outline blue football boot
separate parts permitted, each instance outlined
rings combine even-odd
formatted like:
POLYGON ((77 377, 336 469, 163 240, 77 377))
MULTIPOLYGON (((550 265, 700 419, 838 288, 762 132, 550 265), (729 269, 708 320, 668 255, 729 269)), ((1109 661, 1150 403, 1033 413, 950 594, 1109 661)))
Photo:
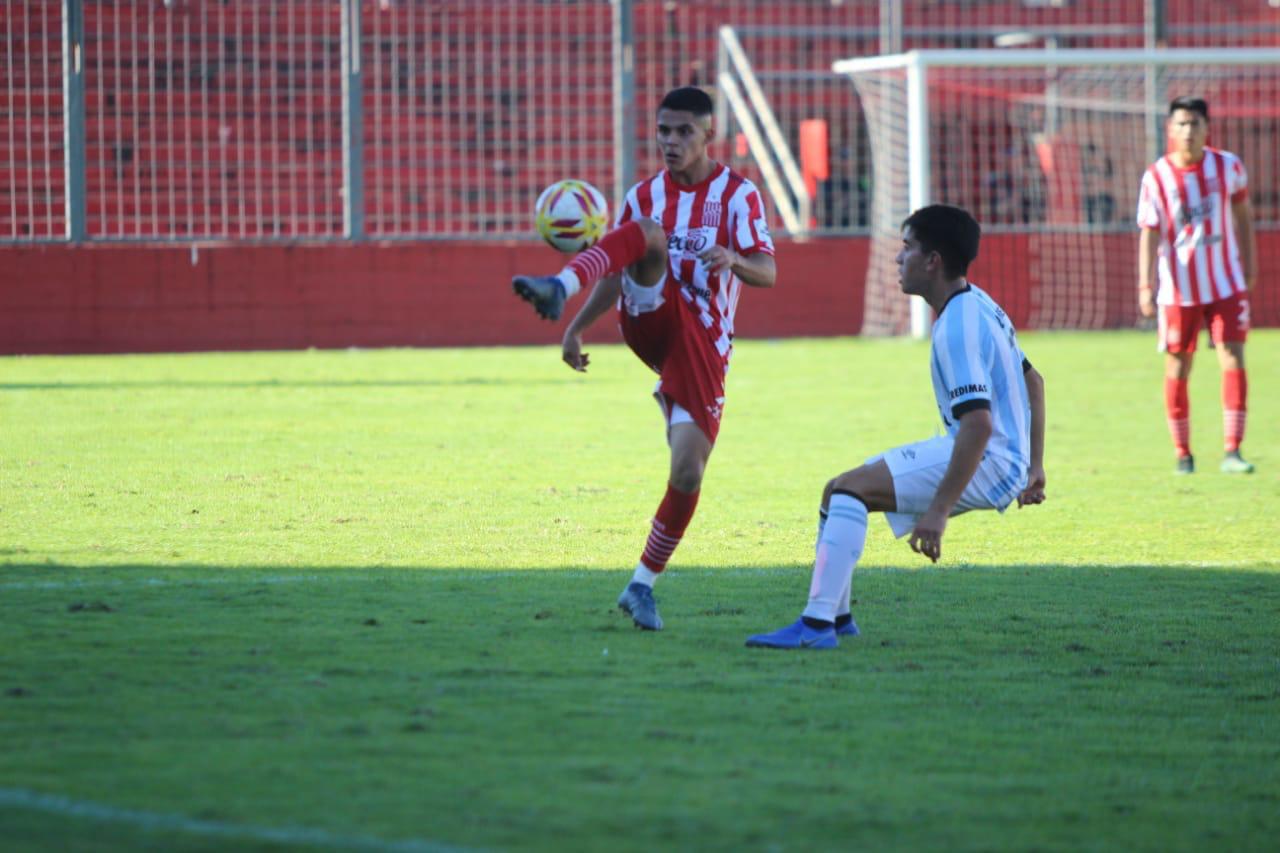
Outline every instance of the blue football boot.
POLYGON ((562 313, 566 300, 566 291, 562 282, 556 276, 515 276, 512 280, 512 287, 515 293, 526 301, 531 303, 540 316, 551 321, 558 320, 562 313))
POLYGON ((657 611, 656 602, 653 596, 652 588, 640 583, 632 582, 624 589, 617 602, 617 606, 632 617, 635 626, 644 630, 657 631, 662 630, 663 622, 657 611))
POLYGON ((752 636, 746 642, 746 647, 755 647, 785 649, 805 649, 824 650, 838 648, 838 641, 834 627, 815 629, 807 626, 802 619, 772 633, 752 636))

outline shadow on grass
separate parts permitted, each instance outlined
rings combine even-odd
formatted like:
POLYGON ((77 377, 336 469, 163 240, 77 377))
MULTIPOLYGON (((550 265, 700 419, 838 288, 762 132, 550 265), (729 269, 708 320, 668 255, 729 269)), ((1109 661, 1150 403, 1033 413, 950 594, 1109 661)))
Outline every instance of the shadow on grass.
MULTIPOLYGON (((143 812, 187 812, 156 780, 250 826, 318 825, 389 838, 422 836, 491 849, 520 849, 527 838, 554 838, 557 849, 596 849, 624 836, 638 847, 696 849, 816 848, 844 838, 872 850, 990 849, 994 837, 1010 848, 1103 849, 1271 849, 1278 820, 1276 791, 1280 573, 1274 569, 1027 565, 905 569, 868 567, 854 577, 855 613, 864 635, 829 653, 795 653, 743 648, 746 636, 794 620, 808 591, 808 564, 746 567, 676 566, 657 584, 667 628, 661 635, 636 631, 612 604, 629 573, 580 567, 511 569, 45 564, 29 561, 0 566, 0 646, 8 671, 0 680, 0 710, 9 733, 8 784, 36 790, 137 792, 94 796, 143 812), (693 803, 698 811, 667 817, 671 803, 693 803), (661 778, 662 799, 642 799, 661 778)), ((43 849, 68 849, 65 827, 26 817, 16 824, 43 849)))
MULTIPOLYGON (((1049 610, 1146 611, 1155 606, 1209 616, 1226 608, 1267 611, 1280 617, 1280 570, 1263 564, 1255 567, 1156 566, 1135 564, 1096 566, 990 565, 902 567, 869 566, 856 569, 852 595, 867 607, 917 598, 944 606, 960 604, 979 619, 984 606, 1023 601, 1049 610)), ((434 596, 469 595, 484 586, 488 595, 535 601, 542 595, 570 594, 609 597, 628 583, 630 570, 571 567, 449 568, 422 566, 226 566, 184 563, 102 565, 0 560, 0 594, 22 590, 226 586, 301 586, 333 583, 365 586, 364 595, 397 594, 416 588, 430 589, 434 596)), ((778 566, 682 566, 670 568, 656 587, 660 597, 674 606, 689 598, 748 602, 757 613, 793 613, 804 605, 809 585, 810 563, 778 566)))
MULTIPOLYGON (((1049 642, 1057 647, 1105 649, 1125 654, 1171 642, 1211 650, 1237 641, 1264 655, 1280 656, 1280 636, 1273 628, 1280 616, 1280 571, 1264 568, 1009 565, 906 569, 873 567, 858 570, 853 581, 853 614, 865 632, 862 643, 883 641, 942 651, 956 645, 1021 648, 1049 642)), ((554 626, 563 638, 631 627, 615 610, 616 597, 629 580, 630 572, 579 567, 487 569, 412 567, 227 567, 180 564, 101 566, 17 562, 0 565, 0 597, 9 601, 20 624, 29 606, 91 610, 100 604, 126 612, 150 604, 215 612, 219 601, 253 601, 269 607, 287 607, 297 619, 411 621, 466 633, 486 624, 505 634, 554 626)), ((709 643, 727 652, 747 635, 789 624, 805 607, 811 572, 807 564, 731 568, 689 566, 670 569, 655 589, 672 644, 709 643)))

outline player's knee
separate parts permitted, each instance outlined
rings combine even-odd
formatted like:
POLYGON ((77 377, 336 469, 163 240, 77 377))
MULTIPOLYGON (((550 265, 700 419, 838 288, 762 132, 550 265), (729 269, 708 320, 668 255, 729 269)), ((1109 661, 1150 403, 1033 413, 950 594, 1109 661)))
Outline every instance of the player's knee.
POLYGON ((828 495, 835 490, 848 491, 857 493, 857 488, 860 482, 859 473, 861 469, 856 469, 844 472, 831 480, 828 487, 828 495))
POLYGON ((688 494, 692 494, 700 490, 703 472, 701 467, 679 467, 672 470, 669 484, 678 491, 688 494))
POLYGON ((700 460, 691 458, 675 460, 671 468, 669 480, 672 487, 679 491, 689 494, 699 491, 706 465, 700 460))
POLYGON ((831 478, 825 485, 822 496, 822 506, 826 506, 829 505, 830 498, 836 483, 836 478, 831 478))
POLYGON ((838 491, 851 494, 870 507, 874 504, 879 505, 878 497, 881 490, 875 482, 869 467, 864 465, 841 474, 830 481, 826 495, 827 501, 833 492, 838 491))
POLYGON ((1188 379, 1191 373, 1193 360, 1191 353, 1170 353, 1167 364, 1166 377, 1177 380, 1184 380, 1188 379))
POLYGON ((656 259, 665 260, 667 251, 667 235, 660 224, 650 219, 641 219, 637 221, 644 233, 645 239, 645 260, 656 259))

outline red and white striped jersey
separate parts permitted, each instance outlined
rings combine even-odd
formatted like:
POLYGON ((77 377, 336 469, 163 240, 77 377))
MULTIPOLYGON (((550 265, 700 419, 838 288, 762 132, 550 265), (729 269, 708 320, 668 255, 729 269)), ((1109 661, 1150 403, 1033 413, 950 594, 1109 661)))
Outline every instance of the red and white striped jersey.
POLYGON ((745 256, 761 252, 773 255, 774 248, 766 222, 762 200, 757 189, 750 181, 719 163, 711 175, 699 184, 687 186, 677 184, 666 170, 633 186, 627 193, 617 218, 618 227, 628 221, 650 218, 661 225, 668 236, 668 279, 678 284, 684 307, 691 309, 723 358, 727 356, 731 347, 734 317, 742 282, 730 272, 711 274, 698 260, 698 254, 717 243, 745 256))
POLYGON ((1247 175, 1241 160, 1233 153, 1205 146, 1203 160, 1188 168, 1179 168, 1168 155, 1149 166, 1143 177, 1137 211, 1137 225, 1159 231, 1157 304, 1195 306, 1208 304, 1247 291, 1230 204, 1247 198, 1247 175))

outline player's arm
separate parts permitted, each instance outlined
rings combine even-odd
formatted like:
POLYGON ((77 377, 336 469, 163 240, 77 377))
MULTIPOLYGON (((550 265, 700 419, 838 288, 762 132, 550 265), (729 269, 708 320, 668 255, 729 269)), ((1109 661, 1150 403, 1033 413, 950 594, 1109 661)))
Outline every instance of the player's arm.
POLYGON ((748 285, 757 287, 768 288, 773 287, 776 281, 776 265, 774 256, 765 252, 756 252, 749 255, 734 254, 735 262, 731 264, 730 268, 735 276, 748 285))
POLYGON ((1027 486, 1017 498, 1019 507, 1044 502, 1046 479, 1043 463, 1045 432, 1045 388, 1043 376, 1026 361, 1025 365, 1024 376, 1026 383, 1031 414, 1030 435, 1030 461, 1027 486))
POLYGON ((1251 290, 1256 282, 1257 272, 1257 247, 1250 202, 1247 195, 1240 199, 1232 202, 1232 213, 1239 250, 1241 263, 1245 277, 1246 288, 1251 290))
POLYGON ((562 341, 562 358, 568 366, 580 372, 585 372, 589 361, 589 356, 582 351, 582 333, 615 305, 621 290, 621 275, 612 275, 599 280, 584 303, 566 329, 562 341))
POLYGON ((989 407, 971 408, 960 416, 959 425, 949 463, 928 510, 921 516, 910 536, 909 543, 913 550, 926 556, 936 563, 941 553, 941 540, 950 514, 977 470, 993 430, 993 425, 989 407))
POLYGON ((758 251, 748 255, 743 255, 727 247, 715 245, 698 256, 711 274, 729 270, 739 279, 750 286, 769 288, 774 286, 776 279, 776 265, 774 257, 766 252, 758 251))
POLYGON ((752 187, 748 192, 735 194, 729 205, 729 223, 727 245, 717 243, 698 255, 700 260, 710 275, 728 271, 750 287, 772 288, 776 281, 776 266, 773 254, 773 245, 763 213, 763 204, 758 192, 752 187))
POLYGON ((1143 227, 1140 234, 1138 265, 1138 284, 1139 306, 1142 317, 1154 317, 1155 309, 1156 263, 1160 237, 1158 229, 1143 227))

